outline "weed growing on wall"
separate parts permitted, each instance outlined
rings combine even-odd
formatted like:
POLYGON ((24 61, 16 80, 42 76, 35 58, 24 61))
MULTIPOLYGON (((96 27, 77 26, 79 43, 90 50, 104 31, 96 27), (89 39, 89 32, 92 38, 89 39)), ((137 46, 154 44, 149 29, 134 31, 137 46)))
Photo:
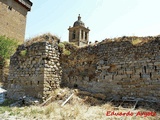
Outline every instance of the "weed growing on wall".
POLYGON ((21 56, 24 57, 26 56, 27 52, 27 50, 22 50, 20 53, 21 56))
POLYGON ((65 46, 66 42, 62 42, 58 44, 58 45, 62 51, 62 54, 65 55, 69 56, 71 53, 70 51, 65 48, 65 46))

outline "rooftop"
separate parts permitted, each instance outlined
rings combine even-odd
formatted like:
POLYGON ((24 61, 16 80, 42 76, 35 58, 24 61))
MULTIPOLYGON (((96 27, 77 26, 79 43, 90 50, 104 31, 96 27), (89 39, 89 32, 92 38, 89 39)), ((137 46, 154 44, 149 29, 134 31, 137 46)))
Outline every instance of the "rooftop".
POLYGON ((86 27, 85 26, 85 24, 81 21, 81 17, 79 13, 78 20, 74 22, 73 27, 80 26, 86 27))

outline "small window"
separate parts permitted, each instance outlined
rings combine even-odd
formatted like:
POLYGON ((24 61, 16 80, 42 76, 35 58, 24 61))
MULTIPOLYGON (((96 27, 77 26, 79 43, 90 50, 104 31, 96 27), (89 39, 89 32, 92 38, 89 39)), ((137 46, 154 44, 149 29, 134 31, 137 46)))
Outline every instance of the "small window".
POLYGON ((83 29, 81 32, 81 39, 83 39, 83 29))
POLYGON ((87 40, 87 32, 85 32, 85 40, 87 40))
POLYGON ((76 35, 75 30, 73 32, 72 39, 75 39, 76 35))

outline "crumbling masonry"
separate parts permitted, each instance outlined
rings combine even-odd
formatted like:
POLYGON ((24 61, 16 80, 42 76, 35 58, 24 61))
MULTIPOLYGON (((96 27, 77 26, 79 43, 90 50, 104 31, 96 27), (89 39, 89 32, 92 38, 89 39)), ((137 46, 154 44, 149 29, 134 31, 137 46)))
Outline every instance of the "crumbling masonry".
POLYGON ((72 53, 69 55, 64 55, 58 47, 58 43, 54 42, 54 43, 43 42, 35 43, 30 46, 26 47, 22 46, 18 48, 16 53, 11 57, 10 69, 9 82, 8 89, 10 97, 17 98, 23 95, 27 95, 41 98, 46 97, 55 89, 61 85, 84 90, 94 93, 101 93, 106 95, 106 98, 128 97, 143 98, 149 100, 153 100, 160 101, 160 37, 146 37, 142 38, 134 37, 124 37, 119 39, 119 41, 112 41, 106 40, 97 44, 88 46, 81 48, 76 48, 69 44, 66 45, 66 49, 72 53), (138 39, 143 41, 143 44, 133 45, 132 42, 134 40, 138 40, 138 39), (25 57, 19 53, 24 50, 28 51, 25 57))

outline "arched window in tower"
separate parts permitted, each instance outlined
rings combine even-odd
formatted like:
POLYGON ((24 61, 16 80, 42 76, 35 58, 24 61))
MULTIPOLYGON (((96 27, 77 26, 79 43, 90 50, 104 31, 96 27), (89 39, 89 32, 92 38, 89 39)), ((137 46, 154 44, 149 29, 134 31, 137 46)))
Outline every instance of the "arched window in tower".
POLYGON ((87 32, 85 32, 85 40, 87 40, 87 32))
POLYGON ((73 32, 72 39, 75 39, 76 35, 75 30, 73 32))
POLYGON ((81 30, 81 39, 83 39, 83 30, 81 30))

